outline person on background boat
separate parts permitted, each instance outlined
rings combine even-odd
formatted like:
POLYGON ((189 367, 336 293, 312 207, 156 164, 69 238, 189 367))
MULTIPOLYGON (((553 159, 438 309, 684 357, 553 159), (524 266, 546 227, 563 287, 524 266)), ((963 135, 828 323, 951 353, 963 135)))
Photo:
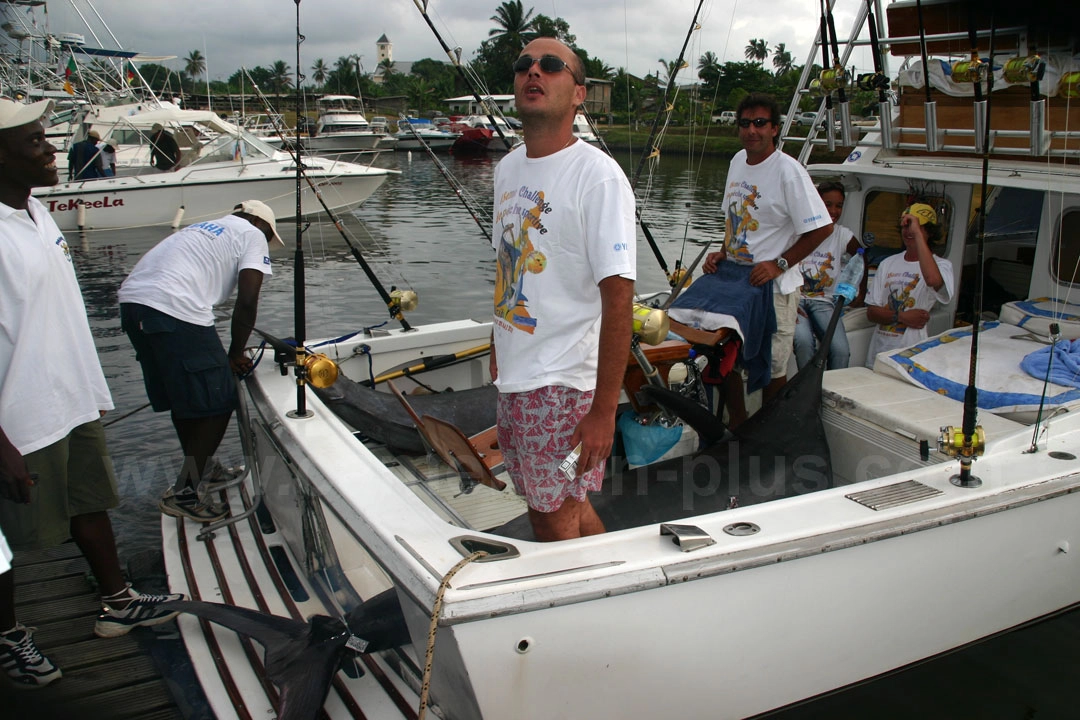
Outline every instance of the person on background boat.
MULTIPOLYGON (((839 224, 846 194, 841 183, 830 181, 821 183, 816 187, 833 223, 833 232, 799 264, 803 280, 794 335, 794 352, 799 370, 810 363, 819 340, 825 333, 833 313, 833 301, 835 285, 841 270, 841 260, 844 254, 854 255, 862 245, 851 230, 839 224)), ((835 330, 828 354, 827 369, 839 369, 849 367, 850 351, 845 329, 841 321, 835 330)), ((859 295, 851 306, 861 306, 865 289, 865 273, 859 295)))
MULTIPOLYGON (((31 188, 57 184, 56 148, 47 141, 41 119, 51 110, 51 100, 27 105, 0 98, 0 530, 13 551, 46 548, 73 539, 86 558, 102 593, 102 609, 93 631, 104 638, 126 634, 133 627, 155 625, 171 619, 177 613, 155 609, 157 603, 184 598, 180 595, 140 595, 123 579, 108 510, 118 504, 117 485, 99 417, 114 406, 98 359, 69 247, 44 205, 31 195, 31 188)), ((61 671, 37 649, 30 629, 16 622, 13 569, 0 574, 0 666, 16 688, 42 687, 61 677, 61 671)))
POLYGON ((953 291, 953 269, 950 261, 935 255, 931 247, 942 240, 942 233, 935 210, 929 205, 915 202, 903 211, 900 221, 900 231, 905 251, 886 258, 879 264, 867 296, 867 318, 877 325, 870 340, 865 366, 872 369, 878 353, 916 344, 928 338, 926 327, 934 302, 946 304, 951 300, 953 291))
POLYGON ((525 145, 510 152, 496 167, 494 188, 495 246, 497 263, 490 373, 498 388, 498 441, 515 487, 526 498, 535 539, 545 541, 597 534, 605 530, 586 493, 599 490, 614 436, 616 410, 630 345, 633 289, 636 269, 634 197, 620 166, 601 151, 576 139, 572 132, 573 117, 586 96, 584 68, 580 58, 563 43, 550 37, 530 41, 514 63, 516 106, 525 129, 525 145), (577 466, 564 473, 559 466, 580 444, 577 466))
POLYGON ((116 174, 116 152, 118 145, 117 141, 113 138, 109 138, 106 142, 99 144, 103 167, 103 177, 114 177, 116 174))
POLYGON ((104 166, 99 148, 100 136, 96 130, 90 130, 82 140, 73 144, 68 152, 68 181, 86 180, 104 177, 104 166))
POLYGON ((149 141, 151 145, 151 162, 153 166, 162 171, 169 171, 175 168, 180 160, 180 149, 175 139, 171 133, 164 129, 162 125, 155 123, 152 127, 149 141))
MULTIPOLYGON (((743 149, 733 157, 729 167, 723 204, 727 208, 724 249, 706 255, 702 268, 705 273, 715 272, 722 261, 753 266, 748 281, 757 288, 771 282, 777 330, 771 339, 771 379, 763 392, 764 403, 776 395, 786 382, 787 366, 791 356, 802 277, 797 265, 832 233, 832 221, 806 170, 793 158, 777 150, 780 121, 779 107, 771 95, 752 92, 741 100, 736 111, 739 138, 743 149)), ((732 371, 725 379, 724 388, 731 426, 736 426, 746 418, 741 375, 732 371)))
POLYGON ((147 394, 155 412, 169 411, 184 454, 184 466, 175 484, 163 497, 158 506, 164 514, 206 522, 223 518, 228 511, 205 500, 204 483, 227 479, 213 458, 237 403, 237 388, 233 374, 247 372, 252 364, 243 351, 255 323, 259 295, 264 276, 272 275, 268 244, 283 247, 272 210, 259 200, 249 200, 238 205, 232 215, 191 225, 167 237, 142 257, 118 291, 122 328, 130 338, 143 372, 147 394), (227 354, 214 326, 214 306, 227 301, 236 292, 231 328, 231 343, 227 354))

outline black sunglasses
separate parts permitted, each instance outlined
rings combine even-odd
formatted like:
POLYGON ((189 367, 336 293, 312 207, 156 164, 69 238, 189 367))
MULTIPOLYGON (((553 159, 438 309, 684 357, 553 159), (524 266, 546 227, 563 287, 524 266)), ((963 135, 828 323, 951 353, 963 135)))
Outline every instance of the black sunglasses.
POLYGON ((564 69, 571 73, 577 83, 578 79, 565 61, 558 57, 553 55, 544 55, 539 58, 534 58, 529 55, 522 55, 517 58, 512 67, 515 73, 521 73, 529 71, 534 63, 539 63, 539 66, 542 71, 549 74, 555 74, 560 72, 564 69))
POLYGON ((738 118, 738 126, 742 128, 748 128, 752 125, 757 128, 762 128, 769 124, 772 122, 770 118, 763 118, 759 117, 754 119, 742 118, 738 118))

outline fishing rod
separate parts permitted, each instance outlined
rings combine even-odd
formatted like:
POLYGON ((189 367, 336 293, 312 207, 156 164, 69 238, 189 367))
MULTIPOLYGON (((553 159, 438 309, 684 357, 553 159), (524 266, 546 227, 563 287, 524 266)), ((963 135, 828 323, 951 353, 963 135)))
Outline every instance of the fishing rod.
MULTIPOLYGON (((846 87, 848 80, 847 71, 841 63, 837 34, 832 9, 833 2, 829 0, 822 0, 827 10, 827 23, 833 55, 833 70, 835 77, 840 112, 841 134, 841 142, 844 147, 852 146, 850 108, 846 92, 846 87)), ((829 121, 830 126, 829 131, 833 131, 833 120, 830 116, 829 121)))
MULTIPOLYGON (((643 148, 642 154, 630 182, 632 190, 636 189, 645 165, 650 158, 659 156, 659 149, 653 146, 659 131, 661 118, 673 109, 670 102, 670 96, 675 87, 675 81, 679 70, 686 65, 684 56, 694 31, 700 29, 698 18, 706 0, 699 0, 694 15, 678 57, 671 68, 662 101, 653 120, 648 138, 643 148)), ((640 207, 636 207, 636 215, 644 236, 652 252, 669 283, 674 286, 683 274, 680 268, 681 263, 677 261, 675 273, 671 272, 647 224, 642 216, 640 207)))
POLYGON ((936 112, 936 103, 932 98, 925 29, 923 15, 922 0, 916 0, 916 4, 919 32, 919 40, 925 93, 924 112, 925 143, 928 152, 937 152, 939 149, 936 112))
MULTIPOLYGON (((294 142, 284 142, 283 146, 296 164, 298 177, 302 176, 339 233, 369 280, 388 308, 391 318, 398 321, 407 332, 413 329, 402 313, 415 308, 415 295, 392 288, 388 293, 358 248, 349 237, 340 218, 330 209, 317 185, 306 172, 299 159, 299 136, 297 135, 294 142)), ((272 105, 250 75, 248 74, 257 95, 263 103, 271 117, 277 131, 284 138, 288 132, 279 118, 273 116, 272 105)), ((300 237, 300 222, 298 217, 298 242, 300 237)), ((298 192, 297 207, 299 213, 300 201, 298 192)), ((301 0, 294 0, 298 5, 301 0)), ((300 254, 299 246, 296 253, 300 254)))
POLYGON ((490 241, 492 234, 491 223, 489 219, 486 225, 480 216, 482 211, 474 207, 472 201, 467 197, 467 193, 464 187, 450 172, 437 156, 433 149, 418 133, 404 114, 399 113, 399 128, 402 121, 425 150, 442 176, 447 182, 488 241, 490 241))
MULTIPOLYGON (((303 237, 306 227, 303 222, 302 205, 302 178, 306 177, 301 160, 301 152, 298 131, 293 143, 289 143, 283 127, 279 132, 294 161, 296 169, 295 178, 295 239, 296 247, 294 253, 294 329, 297 345, 294 369, 297 383, 297 405, 295 413, 298 418, 310 417, 311 413, 307 410, 305 386, 307 380, 305 339, 306 335, 306 291, 303 237)), ((301 81, 300 46, 305 39, 300 30, 300 0, 294 0, 296 7, 296 105, 298 114, 301 106, 301 81)), ((249 77, 261 98, 261 92, 253 79, 249 77)), ((273 115, 266 100, 269 116, 273 115)))
MULTIPOLYGON (((969 377, 964 396, 962 425, 959 431, 951 427, 944 428, 938 445, 951 456, 959 457, 961 471, 950 479, 958 487, 972 488, 981 485, 981 480, 970 473, 973 459, 982 454, 985 448, 985 436, 982 428, 976 424, 978 391, 976 385, 978 346, 983 307, 986 207, 989 193, 990 115, 993 86, 993 74, 989 73, 987 78, 986 121, 984 128, 981 177, 981 204, 979 210, 974 306, 975 316, 972 323, 971 347, 969 359, 969 377)), ((990 35, 988 61, 992 63, 994 54, 995 20, 991 12, 990 21, 990 35)))
MULTIPOLYGON (((826 10, 826 0, 820 0, 821 12, 820 16, 819 33, 823 59, 822 64, 822 78, 826 75, 827 69, 831 67, 829 51, 829 37, 826 10)), ((825 94, 826 140, 829 152, 835 152, 835 138, 833 134, 834 111, 831 91, 821 82, 821 91, 825 94)))
POLYGON ((448 57, 462 79, 468 87, 478 105, 486 111, 486 116, 504 144, 507 150, 512 149, 513 144, 505 135, 490 111, 489 105, 483 100, 474 82, 463 69, 460 58, 460 47, 455 51, 451 50, 438 31, 427 12, 427 0, 413 0, 416 6, 448 57))

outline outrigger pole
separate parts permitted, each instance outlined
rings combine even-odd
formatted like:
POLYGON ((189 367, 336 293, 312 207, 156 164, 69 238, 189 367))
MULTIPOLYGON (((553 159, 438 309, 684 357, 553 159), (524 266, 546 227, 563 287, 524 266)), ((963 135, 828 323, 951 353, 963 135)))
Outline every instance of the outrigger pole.
MULTIPOLYGON (((676 76, 685 63, 685 53, 694 31, 700 29, 698 19, 705 0, 699 0, 695 13, 678 57, 670 73, 662 101, 653 120, 649 135, 636 168, 630 182, 632 190, 636 188, 646 162, 651 158, 659 155, 659 149, 653 146, 659 131, 661 117, 670 110, 670 96, 675 87, 676 76)), ((678 261, 674 274, 670 271, 650 230, 642 218, 639 206, 636 210, 637 218, 643 233, 657 261, 669 282, 673 287, 679 282, 681 275, 678 261)))
MULTIPOLYGON (((459 75, 469 88, 475 100, 485 110, 489 109, 479 93, 473 80, 467 75, 462 67, 460 57, 460 48, 455 51, 451 50, 438 31, 429 16, 427 10, 427 0, 413 0, 418 9, 459 75)), ((489 111, 484 113, 504 144, 507 150, 512 149, 512 143, 505 135, 493 116, 489 111)))

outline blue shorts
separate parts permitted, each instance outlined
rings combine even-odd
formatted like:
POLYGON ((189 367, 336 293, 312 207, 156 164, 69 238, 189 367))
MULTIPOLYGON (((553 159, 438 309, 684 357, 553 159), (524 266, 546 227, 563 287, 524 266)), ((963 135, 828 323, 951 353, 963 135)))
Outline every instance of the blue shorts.
POLYGON ((170 410, 176 419, 192 419, 230 414, 237 406, 237 387, 227 354, 213 326, 205 327, 185 322, 147 306, 124 302, 121 306, 121 326, 131 341, 142 369, 147 395, 155 412, 170 410))

